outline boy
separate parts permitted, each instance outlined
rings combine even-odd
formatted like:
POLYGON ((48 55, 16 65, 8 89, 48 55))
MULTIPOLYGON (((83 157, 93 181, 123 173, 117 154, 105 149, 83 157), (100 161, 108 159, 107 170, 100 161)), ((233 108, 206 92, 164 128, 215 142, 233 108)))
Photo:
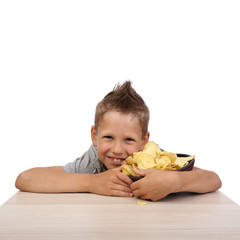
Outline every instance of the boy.
POLYGON ((170 172, 151 169, 143 170, 133 170, 138 174, 145 177, 140 180, 134 182, 127 176, 121 172, 121 163, 129 156, 138 151, 142 150, 149 139, 148 125, 149 117, 149 110, 142 98, 138 95, 132 87, 131 82, 127 81, 122 86, 118 86, 104 97, 97 105, 95 115, 95 124, 91 129, 92 145, 84 155, 73 162, 62 166, 30 169, 20 174, 16 181, 16 187, 22 191, 54 193, 55 192, 88 192, 105 195, 128 197, 136 196, 143 199, 148 199, 156 201, 174 192, 188 191, 200 193, 215 191, 221 187, 221 181, 216 173, 194 167, 193 171, 187 172, 170 172))

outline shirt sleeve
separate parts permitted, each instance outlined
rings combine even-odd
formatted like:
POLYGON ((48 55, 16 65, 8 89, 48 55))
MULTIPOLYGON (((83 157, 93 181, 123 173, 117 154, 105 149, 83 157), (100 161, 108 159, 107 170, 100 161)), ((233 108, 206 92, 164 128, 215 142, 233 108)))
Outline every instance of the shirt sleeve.
POLYGON ((101 172, 102 170, 102 165, 99 159, 98 160, 97 150, 95 146, 93 145, 92 144, 88 151, 86 151, 83 155, 72 162, 70 162, 63 166, 63 168, 65 172, 74 173, 88 173, 92 174, 101 172))

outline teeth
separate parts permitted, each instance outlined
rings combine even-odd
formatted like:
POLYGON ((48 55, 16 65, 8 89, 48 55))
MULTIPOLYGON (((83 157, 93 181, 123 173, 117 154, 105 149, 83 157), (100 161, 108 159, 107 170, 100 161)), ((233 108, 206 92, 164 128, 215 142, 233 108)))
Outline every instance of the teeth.
POLYGON ((114 162, 118 164, 119 163, 121 163, 121 160, 119 159, 114 159, 114 162))

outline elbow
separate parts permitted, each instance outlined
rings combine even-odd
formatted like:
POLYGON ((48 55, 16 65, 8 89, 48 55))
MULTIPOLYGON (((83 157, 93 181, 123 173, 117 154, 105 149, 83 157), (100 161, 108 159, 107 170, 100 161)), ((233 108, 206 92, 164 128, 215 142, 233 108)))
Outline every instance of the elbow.
POLYGON ((217 185, 217 190, 221 188, 222 186, 222 182, 219 176, 217 175, 218 182, 217 185))
POLYGON ((25 190, 26 186, 25 186, 27 181, 26 178, 26 174, 27 173, 23 172, 19 174, 15 182, 15 187, 20 190, 23 191, 25 190))
POLYGON ((216 179, 212 182, 214 182, 213 189, 213 191, 216 191, 222 187, 222 182, 219 176, 217 176, 219 175, 214 172, 211 173, 214 175, 214 179, 216 179))

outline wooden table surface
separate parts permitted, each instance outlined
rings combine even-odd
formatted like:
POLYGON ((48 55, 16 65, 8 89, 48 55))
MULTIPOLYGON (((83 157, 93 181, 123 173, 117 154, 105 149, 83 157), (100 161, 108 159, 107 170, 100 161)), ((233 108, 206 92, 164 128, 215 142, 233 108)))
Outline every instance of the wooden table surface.
POLYGON ((139 199, 135 198, 125 198, 104 196, 86 193, 46 194, 41 194, 22 192, 18 192, 4 204, 0 208, 0 240, 16 239, 21 240, 68 239, 95 239, 99 240, 104 239, 145 239, 183 239, 188 240, 200 239, 223 240, 240 239, 240 207, 220 192, 218 191, 213 193, 203 194, 183 193, 173 194, 157 202, 146 201, 148 205, 140 206, 137 203, 139 199))

